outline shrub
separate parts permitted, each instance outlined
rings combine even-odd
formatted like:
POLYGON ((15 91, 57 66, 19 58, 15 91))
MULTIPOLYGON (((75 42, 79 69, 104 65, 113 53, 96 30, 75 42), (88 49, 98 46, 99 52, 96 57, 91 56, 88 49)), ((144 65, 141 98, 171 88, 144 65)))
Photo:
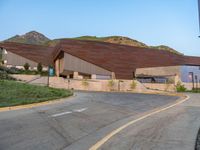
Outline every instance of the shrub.
POLYGON ((187 90, 184 85, 181 84, 181 82, 178 82, 176 86, 177 93, 178 92, 185 92, 187 90))
POLYGON ((134 80, 133 80, 130 85, 130 88, 133 90, 136 88, 137 84, 134 80))
POLYGON ((9 74, 17 74, 19 71, 20 70, 14 67, 9 68, 2 66, 0 66, 0 71, 4 71, 9 74))
POLYGON ((82 83, 82 84, 85 88, 89 86, 89 82, 87 80, 83 80, 82 83))
POLYGON ((1 71, 0 69, 0 80, 14 80, 16 79, 8 75, 6 71, 1 71))
POLYGON ((109 90, 113 90, 113 88, 115 84, 113 80, 109 80, 108 83, 108 87, 111 89, 109 90))
POLYGON ((42 72, 43 68, 42 64, 40 63, 39 62, 37 66, 37 70, 40 74, 42 72))
POLYGON ((25 63, 24 66, 24 68, 26 71, 29 70, 30 65, 27 63, 25 63))

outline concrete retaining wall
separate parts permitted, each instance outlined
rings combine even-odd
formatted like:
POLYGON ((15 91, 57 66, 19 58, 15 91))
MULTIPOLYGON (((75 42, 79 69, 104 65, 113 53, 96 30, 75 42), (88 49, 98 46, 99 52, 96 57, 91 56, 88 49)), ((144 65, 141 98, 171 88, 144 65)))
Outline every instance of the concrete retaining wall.
MULTIPOLYGON (((50 77, 49 80, 49 84, 51 87, 69 89, 83 90, 98 91, 127 91, 142 92, 146 92, 148 91, 140 82, 136 81, 136 85, 135 89, 131 89, 131 83, 134 81, 130 80, 113 80, 113 86, 109 86, 109 84, 110 80, 93 80, 71 79, 66 79, 59 77, 50 77)), ((19 80, 20 80, 31 83, 32 84, 47 85, 48 78, 46 77, 42 77, 38 78, 38 76, 28 75, 11 75, 14 77, 19 80)))
MULTIPOLYGON (((100 91, 122 91, 127 92, 125 91, 142 92, 151 92, 154 90, 164 91, 175 92, 176 90, 175 85, 173 84, 168 84, 148 83, 141 83, 137 81, 135 81, 137 86, 136 87, 133 91, 131 88, 131 86, 132 80, 113 80, 114 84, 113 87, 110 87, 109 84, 110 80, 96 80, 92 79, 88 80, 76 79, 66 79, 59 77, 50 77, 49 83, 51 87, 69 89, 81 90, 100 91)), ((26 82, 30 82, 32 84, 47 85, 48 78, 46 77, 40 77, 39 79, 37 75, 11 75, 14 77, 21 80, 26 82)), ((186 88, 190 89, 192 88, 192 84, 190 84, 182 83, 184 84, 186 88)))
POLYGON ((152 83, 143 83, 144 86, 149 89, 155 90, 166 91, 175 92, 176 90, 175 85, 173 84, 166 84, 152 83))

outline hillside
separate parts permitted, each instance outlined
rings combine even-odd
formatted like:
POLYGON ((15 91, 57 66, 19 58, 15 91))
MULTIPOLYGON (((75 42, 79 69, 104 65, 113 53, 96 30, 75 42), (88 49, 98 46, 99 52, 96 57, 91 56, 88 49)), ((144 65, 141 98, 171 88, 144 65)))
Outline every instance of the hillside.
POLYGON ((15 42, 20 43, 35 44, 42 45, 46 43, 46 42, 50 40, 50 39, 47 38, 47 37, 40 33, 35 31, 30 31, 32 32, 29 32, 23 35, 16 35, 4 41, 15 42))
MULTIPOLYGON (((92 36, 80 36, 82 37, 70 38, 66 38, 66 39, 83 40, 87 40, 96 41, 112 43, 117 44, 133 46, 142 47, 150 48, 155 49, 168 51, 174 53, 181 55, 183 55, 183 54, 170 47, 164 45, 154 46, 149 46, 143 43, 133 39, 127 37, 117 36, 100 37, 92 36)), ((59 41, 61 39, 57 39, 49 41, 45 44, 51 46, 55 46, 59 41)))
MULTIPOLYGON (((144 43, 138 41, 127 37, 117 36, 100 37, 92 36, 80 36, 82 37, 71 38, 67 38, 65 39, 83 40, 99 41, 104 42, 119 44, 133 46, 150 48, 167 51, 181 55, 183 55, 183 54, 175 50, 174 49, 164 45, 156 46, 149 46, 144 43)), ((22 35, 17 35, 6 40, 5 41, 15 42, 31 44, 36 44, 50 46, 54 46, 58 43, 60 39, 57 39, 51 40, 42 34, 38 32, 34 31, 32 31, 22 35)))

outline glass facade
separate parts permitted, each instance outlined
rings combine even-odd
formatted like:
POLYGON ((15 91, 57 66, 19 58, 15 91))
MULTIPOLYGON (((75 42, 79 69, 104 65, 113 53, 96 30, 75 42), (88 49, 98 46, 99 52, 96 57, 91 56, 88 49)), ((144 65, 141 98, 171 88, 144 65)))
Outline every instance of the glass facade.
POLYGON ((195 83, 196 81, 200 82, 200 66, 181 66, 181 78, 182 82, 191 83, 194 81, 195 83))

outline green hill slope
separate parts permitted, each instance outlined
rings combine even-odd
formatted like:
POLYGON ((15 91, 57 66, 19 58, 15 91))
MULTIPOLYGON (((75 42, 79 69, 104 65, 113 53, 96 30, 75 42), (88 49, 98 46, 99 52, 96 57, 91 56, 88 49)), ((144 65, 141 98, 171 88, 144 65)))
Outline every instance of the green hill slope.
MULTIPOLYGON (((112 43, 126 45, 133 46, 150 48, 167 51, 181 55, 184 55, 174 49, 164 45, 156 46, 149 46, 144 43, 138 41, 127 37, 119 36, 98 37, 94 36, 80 36, 82 37, 70 38, 65 38, 67 39, 84 40, 98 41, 112 43)), ((17 35, 6 40, 4 41, 16 42, 20 43, 35 44, 50 46, 55 46, 60 40, 61 39, 57 39, 51 40, 42 34, 38 32, 34 31, 32 31, 22 35, 17 35)))

